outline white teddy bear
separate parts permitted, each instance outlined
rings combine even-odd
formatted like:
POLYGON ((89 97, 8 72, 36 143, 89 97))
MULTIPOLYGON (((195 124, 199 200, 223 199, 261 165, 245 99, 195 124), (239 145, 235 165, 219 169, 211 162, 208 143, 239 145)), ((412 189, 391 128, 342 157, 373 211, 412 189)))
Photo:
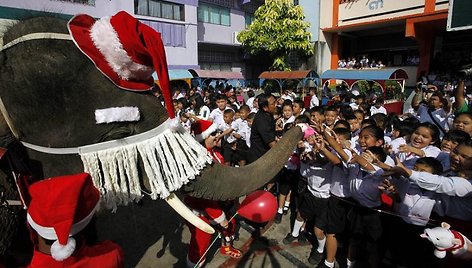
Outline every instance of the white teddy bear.
POLYGON ((450 229, 450 225, 446 222, 442 222, 441 227, 429 228, 425 229, 423 234, 419 235, 422 237, 427 239, 433 243, 436 248, 433 254, 438 258, 443 258, 446 256, 446 252, 450 252, 455 255, 459 256, 463 255, 467 253, 472 255, 472 243, 469 239, 459 232, 450 229))

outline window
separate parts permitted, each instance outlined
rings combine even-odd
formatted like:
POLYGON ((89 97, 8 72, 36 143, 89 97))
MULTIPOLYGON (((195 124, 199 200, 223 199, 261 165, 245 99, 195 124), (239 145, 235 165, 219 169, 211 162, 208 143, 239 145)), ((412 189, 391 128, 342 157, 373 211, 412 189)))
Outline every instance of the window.
POLYGON ((254 14, 246 13, 245 14, 245 28, 249 28, 249 26, 254 20, 254 14))
POLYGON ((149 16, 174 20, 185 21, 184 10, 184 5, 164 1, 156 0, 135 0, 135 14, 149 16))
POLYGON ((203 4, 200 4, 198 8, 198 21, 203 22, 222 25, 226 26, 230 26, 231 25, 230 16, 230 9, 228 8, 221 7, 203 4))
POLYGON ((140 22, 149 26, 158 32, 160 32, 164 46, 181 47, 186 47, 186 36, 185 25, 181 24, 169 23, 156 21, 140 20, 140 22))
POLYGON ((55 1, 67 2, 83 4, 93 6, 95 6, 95 0, 57 0, 55 1))

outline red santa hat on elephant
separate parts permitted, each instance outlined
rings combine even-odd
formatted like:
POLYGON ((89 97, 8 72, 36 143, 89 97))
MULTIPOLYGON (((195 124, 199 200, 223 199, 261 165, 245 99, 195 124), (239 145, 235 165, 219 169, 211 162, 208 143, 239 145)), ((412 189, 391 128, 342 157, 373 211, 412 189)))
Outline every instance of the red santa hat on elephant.
POLYGON ((151 75, 155 70, 159 79, 159 83, 166 107, 170 117, 175 117, 171 97, 167 64, 164 46, 161 38, 161 34, 150 27, 140 22, 135 18, 123 10, 113 16, 101 18, 99 21, 90 16, 85 14, 80 14, 73 17, 68 24, 68 28, 74 42, 77 46, 95 65, 104 75, 120 88, 135 91, 141 91, 150 90, 154 85, 154 80, 151 75))
POLYGON ((60 261, 64 260, 72 255, 76 247, 76 242, 73 236, 83 230, 88 224, 92 218, 98 206, 100 195, 98 189, 94 187, 90 175, 86 173, 80 173, 80 174, 57 177, 37 182, 32 185, 29 189, 31 197, 31 202, 27 214, 27 220, 32 229, 36 231, 38 235, 48 240, 55 240, 51 247, 51 255, 55 260, 60 261))

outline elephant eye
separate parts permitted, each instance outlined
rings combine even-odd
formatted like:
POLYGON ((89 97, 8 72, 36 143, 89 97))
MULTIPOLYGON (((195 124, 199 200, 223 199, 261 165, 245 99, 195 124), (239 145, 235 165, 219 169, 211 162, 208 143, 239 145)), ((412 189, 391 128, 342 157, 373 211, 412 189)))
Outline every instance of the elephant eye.
POLYGON ((439 241, 441 239, 437 238, 435 239, 439 241))

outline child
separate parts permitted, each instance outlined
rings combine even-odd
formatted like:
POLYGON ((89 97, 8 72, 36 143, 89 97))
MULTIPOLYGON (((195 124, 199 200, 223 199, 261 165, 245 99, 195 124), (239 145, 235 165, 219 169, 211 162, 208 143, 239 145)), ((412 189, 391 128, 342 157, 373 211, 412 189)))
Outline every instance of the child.
POLYGON ((316 124, 321 125, 325 120, 323 107, 319 106, 321 107, 314 107, 310 109, 310 125, 314 125, 316 124))
POLYGON ((390 154, 394 155, 398 154, 399 150, 399 146, 403 144, 407 144, 410 140, 411 135, 416 128, 418 124, 414 124, 405 122, 399 120, 395 120, 393 123, 391 140, 389 144, 390 154))
POLYGON ((440 154, 440 149, 433 145, 439 142, 439 130, 435 124, 427 122, 419 124, 414 131, 411 136, 410 143, 400 145, 398 151, 399 153, 397 154, 400 161, 407 167, 412 168, 417 158, 422 157, 436 157, 440 154))
POLYGON ((325 111, 324 114, 325 119, 324 122, 326 125, 328 127, 332 129, 333 128, 335 123, 338 119, 338 110, 333 106, 328 106, 325 111))
POLYGON ((335 154, 336 158, 329 158, 333 165, 332 178, 330 192, 330 196, 328 202, 328 221, 326 229, 326 260, 317 267, 334 267, 334 263, 338 247, 338 243, 344 234, 347 223, 346 219, 351 207, 350 203, 342 200, 351 196, 349 182, 350 167, 349 163, 352 157, 351 149, 344 148, 343 144, 345 144, 351 140, 350 130, 343 128, 338 128, 334 130, 336 137, 335 138, 325 130, 323 133, 327 141, 333 149, 333 154, 335 154))
POLYGON ((223 132, 219 135, 221 135, 222 139, 223 158, 225 159, 225 165, 232 165, 234 158, 235 153, 233 149, 233 147, 236 143, 236 139, 232 134, 234 130, 233 126, 233 122, 234 112, 232 109, 226 109, 223 113, 224 126, 219 126, 219 130, 223 132))
POLYGON ((351 135, 353 140, 357 140, 359 134, 361 129, 361 122, 363 121, 359 121, 357 117, 354 114, 346 116, 345 120, 349 123, 350 127, 351 135))
POLYGON ((287 123, 291 123, 295 121, 295 117, 293 114, 293 108, 291 103, 289 102, 285 102, 282 107, 282 116, 277 120, 276 121, 276 132, 278 137, 281 137, 283 133, 284 128, 287 123))
POLYGON ((299 99, 295 99, 293 103, 293 115, 295 118, 299 116, 304 114, 305 112, 304 104, 303 100, 299 99))
POLYGON ((387 111, 386 110, 383 106, 384 104, 384 99, 382 98, 377 98, 374 104, 375 105, 370 108, 370 112, 371 116, 375 114, 380 113, 387 115, 387 111))
POLYGON ((350 189, 351 195, 356 204, 349 213, 348 219, 350 223, 348 258, 347 263, 349 268, 353 266, 357 258, 357 253, 363 243, 366 251, 365 255, 370 267, 379 267, 378 242, 382 235, 383 230, 380 218, 380 213, 376 211, 381 205, 380 191, 378 189, 379 184, 384 180, 383 171, 378 164, 386 162, 393 166, 392 159, 387 160, 387 156, 380 146, 383 144, 383 132, 377 127, 367 127, 361 131, 359 138, 359 142, 364 152, 368 153, 374 157, 372 158, 356 155, 351 162, 356 165, 351 169, 350 180, 350 189))
POLYGON ((234 130, 231 135, 236 139, 236 158, 240 166, 244 166, 246 163, 246 157, 248 146, 246 145, 247 139, 247 134, 250 130, 247 119, 250 112, 250 108, 246 105, 242 105, 239 110, 240 118, 233 121, 232 126, 234 130))
POLYGON ((451 130, 444 136, 440 146, 441 151, 437 157, 437 160, 441 162, 444 171, 449 171, 450 167, 450 152, 452 152, 458 144, 466 142, 470 140, 470 135, 465 132, 461 130, 456 129, 452 130, 451 130))
POLYGON ((215 123, 217 126, 219 131, 224 131, 225 127, 225 123, 223 118, 223 114, 224 112, 227 108, 227 99, 226 95, 222 94, 218 94, 216 97, 216 103, 217 107, 211 111, 208 120, 215 123))
POLYGON ((454 129, 456 129, 464 131, 470 135, 471 137, 472 135, 472 113, 466 113, 468 112, 464 113, 460 113, 456 115, 454 119, 453 124, 454 129))
MULTIPOLYGON (((250 112, 246 120, 247 120, 248 127, 245 132, 246 140, 246 144, 249 149, 251 145, 250 142, 251 129, 254 118, 256 113, 252 112, 250 112)), ((247 160, 247 156, 246 154, 246 158, 247 160)))
POLYGON ((307 179, 308 186, 307 189, 301 198, 300 204, 296 219, 291 233, 287 234, 283 241, 284 244, 288 244, 298 237, 302 226, 306 220, 314 219, 314 233, 318 242, 317 248, 313 248, 310 254, 309 262, 315 265, 320 262, 323 256, 326 239, 324 232, 327 222, 327 217, 328 203, 332 165, 326 158, 324 154, 327 150, 324 146, 324 142, 320 136, 311 135, 305 139, 307 144, 304 151, 301 155, 300 174, 307 179))

